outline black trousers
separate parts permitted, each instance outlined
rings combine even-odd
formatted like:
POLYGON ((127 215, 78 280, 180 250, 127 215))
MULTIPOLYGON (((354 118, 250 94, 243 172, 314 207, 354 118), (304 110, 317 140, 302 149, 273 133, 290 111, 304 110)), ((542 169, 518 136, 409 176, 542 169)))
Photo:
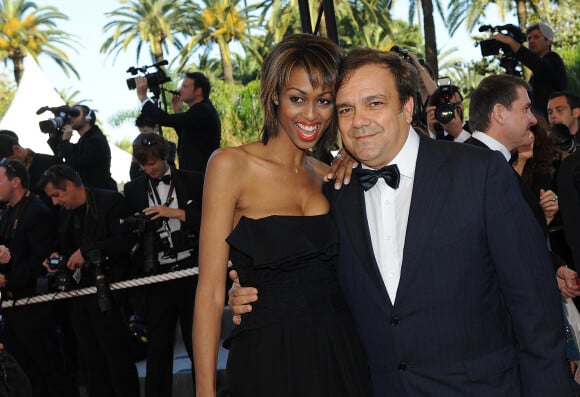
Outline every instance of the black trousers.
POLYGON ((12 354, 30 380, 34 397, 55 397, 78 396, 78 389, 75 382, 74 374, 65 364, 64 353, 56 331, 57 322, 54 317, 53 302, 19 306, 4 309, 2 313, 4 318, 3 331, 3 340, 6 351, 12 354))
POLYGON ((197 276, 190 276, 184 278, 167 281, 147 286, 146 293, 146 318, 150 326, 146 369, 147 369, 145 393, 147 397, 166 397, 172 395, 172 383, 175 336, 176 327, 179 322, 184 345, 192 363, 192 381, 195 389, 195 382, 193 366, 192 337, 192 329, 194 301, 197 284, 197 276))
POLYGON ((88 392, 90 397, 139 397, 139 383, 136 369, 129 350, 128 330, 117 299, 113 300, 112 309, 106 312, 101 312, 98 306, 96 295, 89 295, 69 300, 70 315, 77 346, 78 357, 87 385, 88 392))

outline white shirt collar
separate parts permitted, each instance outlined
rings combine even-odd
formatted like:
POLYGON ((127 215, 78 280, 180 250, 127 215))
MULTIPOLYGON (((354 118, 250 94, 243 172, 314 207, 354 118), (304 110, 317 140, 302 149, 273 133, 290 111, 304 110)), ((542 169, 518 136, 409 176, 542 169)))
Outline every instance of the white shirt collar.
MULTIPOLYGON (((413 179, 415 171, 420 139, 418 135, 411 126, 407 138, 401 149, 388 165, 392 164, 396 164, 401 175, 413 179)), ((362 168, 371 169, 371 168, 362 163, 362 168)))
POLYGON ((495 139, 487 134, 479 131, 473 131, 472 137, 480 141, 490 148, 491 150, 500 151, 508 163, 511 158, 511 154, 509 150, 505 146, 495 139))

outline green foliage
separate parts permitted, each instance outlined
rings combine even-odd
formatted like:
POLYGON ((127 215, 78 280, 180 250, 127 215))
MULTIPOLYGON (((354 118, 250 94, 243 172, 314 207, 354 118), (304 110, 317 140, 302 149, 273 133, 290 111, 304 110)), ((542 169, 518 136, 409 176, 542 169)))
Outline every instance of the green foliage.
POLYGON ((212 92, 210 97, 220 116, 222 131, 221 147, 236 146, 260 139, 260 130, 263 118, 259 98, 259 82, 255 81, 251 82, 245 86, 234 84, 228 84, 218 80, 213 83, 212 92))
POLYGON ((575 45, 575 46, 568 48, 559 50, 559 54, 562 58, 566 66, 568 79, 568 90, 576 93, 580 93, 580 45, 575 45))
POLYGON ((13 98, 16 91, 16 87, 11 78, 6 75, 5 71, 0 74, 0 120, 2 119, 7 110, 11 103, 13 98))
POLYGON ((132 142, 131 140, 127 138, 123 138, 123 139, 114 143, 116 146, 125 151, 132 154, 132 142))

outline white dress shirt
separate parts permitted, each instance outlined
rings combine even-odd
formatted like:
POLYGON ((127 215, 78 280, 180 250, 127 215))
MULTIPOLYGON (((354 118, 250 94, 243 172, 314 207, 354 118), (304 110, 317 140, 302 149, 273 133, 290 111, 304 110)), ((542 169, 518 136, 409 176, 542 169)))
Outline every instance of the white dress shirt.
POLYGON ((509 150, 502 144, 498 141, 487 134, 479 131, 474 131, 472 137, 480 141, 490 148, 491 150, 500 151, 501 153, 506 159, 509 162, 511 158, 511 154, 509 150))
MULTIPOLYGON (((179 208, 175 189, 173 189, 172 196, 171 198, 168 197, 170 190, 170 185, 160 182, 156 189, 161 203, 157 202, 157 199, 154 194, 149 194, 149 206, 163 205, 169 201, 168 208, 179 208)), ((183 251, 177 253, 177 258, 169 258, 164 256, 163 252, 158 253, 159 264, 171 264, 191 256, 191 251, 183 251)), ((169 232, 173 232, 181 229, 181 223, 179 219, 175 218, 167 218, 166 222, 170 230, 169 232)), ((171 175, 171 170, 170 166, 164 175, 171 175)), ((169 236, 172 246, 173 242, 171 236, 169 236)), ((164 231, 160 229, 157 231, 164 231)))
POLYGON ((416 164, 420 139, 413 129, 410 129, 408 137, 401 150, 389 164, 396 164, 400 172, 400 183, 398 189, 394 189, 387 185, 383 178, 379 179, 374 187, 364 193, 366 211, 373 250, 384 283, 392 303, 394 304, 401 273, 404 245, 410 207, 416 164))

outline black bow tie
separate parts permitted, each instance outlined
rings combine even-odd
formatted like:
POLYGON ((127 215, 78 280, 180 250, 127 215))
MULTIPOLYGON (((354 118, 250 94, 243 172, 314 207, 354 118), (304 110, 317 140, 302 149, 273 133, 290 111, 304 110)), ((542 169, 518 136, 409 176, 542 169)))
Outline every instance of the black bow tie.
POLYGON ((158 186, 160 182, 162 182, 167 185, 169 185, 171 181, 171 176, 172 175, 168 174, 160 178, 150 178, 150 181, 153 187, 157 187, 158 186))
POLYGON ((398 188, 400 180, 400 173, 398 168, 396 164, 392 164, 384 167, 378 170, 366 169, 360 168, 357 170, 358 176, 359 181, 364 190, 367 191, 375 185, 379 178, 384 178, 385 181, 391 188, 396 189, 398 188))

